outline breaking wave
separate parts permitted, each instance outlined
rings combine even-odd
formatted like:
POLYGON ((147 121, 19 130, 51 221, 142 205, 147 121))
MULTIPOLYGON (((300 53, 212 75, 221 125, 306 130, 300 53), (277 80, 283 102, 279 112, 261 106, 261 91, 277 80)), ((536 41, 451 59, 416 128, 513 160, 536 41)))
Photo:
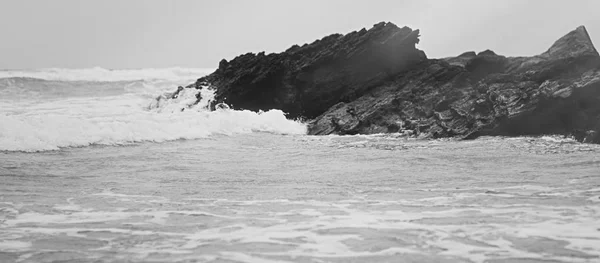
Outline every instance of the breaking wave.
POLYGON ((67 70, 63 72, 53 69, 45 71, 0 71, 0 151, 25 151, 29 152, 55 150, 65 147, 79 147, 93 145, 124 145, 141 142, 161 142, 173 140, 206 138, 215 135, 231 135, 255 132, 267 132, 281 134, 306 134, 306 126, 302 123, 286 119, 285 114, 277 109, 265 112, 237 111, 223 107, 215 111, 207 111, 207 105, 213 97, 212 91, 207 89, 200 90, 186 89, 175 99, 168 99, 166 93, 174 91, 178 85, 184 85, 203 75, 191 69, 108 70, 98 69, 67 70), (202 92, 202 100, 196 104, 196 96, 197 92, 202 92), (154 75, 157 71, 163 73, 154 75))

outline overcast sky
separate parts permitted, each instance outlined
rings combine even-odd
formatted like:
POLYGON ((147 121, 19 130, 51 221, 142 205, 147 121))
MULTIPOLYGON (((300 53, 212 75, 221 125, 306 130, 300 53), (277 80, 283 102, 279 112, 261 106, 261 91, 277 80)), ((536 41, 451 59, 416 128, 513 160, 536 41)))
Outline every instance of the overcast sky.
POLYGON ((543 52, 558 38, 580 25, 585 25, 593 40, 600 41, 600 0, 555 1, 551 0, 497 0, 493 1, 477 0, 419 0, 361 1, 339 0, 314 0, 292 1, 278 0, 238 1, 216 0, 163 1, 153 0, 97 0, 93 1, 71 0, 0 0, 0 69, 15 69, 54 67, 76 68, 81 67, 128 68, 161 67, 216 67, 220 58, 230 59, 245 52, 280 52, 295 44, 303 44, 332 33, 346 33, 384 21, 421 30, 421 42, 418 46, 431 58, 451 56, 470 50, 479 51, 491 49, 502 55, 533 55, 543 52))

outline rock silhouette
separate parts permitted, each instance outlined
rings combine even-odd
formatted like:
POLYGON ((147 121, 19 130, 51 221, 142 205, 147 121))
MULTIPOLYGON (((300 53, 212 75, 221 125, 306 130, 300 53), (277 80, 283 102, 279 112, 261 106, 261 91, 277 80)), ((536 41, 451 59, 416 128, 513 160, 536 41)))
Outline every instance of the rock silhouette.
POLYGON ((254 54, 250 53, 239 56, 230 61, 222 60, 214 73, 198 80, 198 84, 207 83, 217 88, 216 99, 229 105, 235 109, 266 110, 275 108, 283 110, 291 118, 303 117, 310 118, 316 117, 338 102, 343 101, 350 102, 357 98, 370 88, 395 75, 417 62, 426 60, 425 53, 415 48, 415 44, 419 41, 419 31, 406 27, 400 28, 393 24, 381 22, 369 30, 356 31, 345 35, 335 34, 323 38, 312 43, 301 46, 296 45, 281 53, 266 55, 262 53, 254 54))
POLYGON ((215 72, 198 80, 187 88, 207 86, 216 89, 216 103, 224 102, 236 109, 265 110, 276 108, 287 112, 289 118, 304 118, 309 120, 309 135, 346 134, 403 133, 415 136, 436 138, 445 137, 475 138, 484 135, 496 135, 511 136, 553 134, 571 135, 583 142, 600 143, 600 57, 593 45, 585 27, 581 26, 556 41, 546 52, 530 57, 505 57, 488 50, 477 53, 467 52, 455 57, 440 59, 429 59, 414 46, 419 42, 419 31, 382 22, 367 30, 363 29, 345 35, 335 34, 302 46, 294 46, 282 53, 266 55, 262 53, 241 55, 230 61, 222 60, 215 72))

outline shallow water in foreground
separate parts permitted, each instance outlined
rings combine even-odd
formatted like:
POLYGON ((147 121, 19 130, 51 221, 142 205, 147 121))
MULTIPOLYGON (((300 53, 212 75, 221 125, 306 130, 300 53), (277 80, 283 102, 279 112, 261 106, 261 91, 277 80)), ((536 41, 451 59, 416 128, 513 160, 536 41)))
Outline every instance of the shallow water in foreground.
POLYGON ((473 141, 416 141, 388 136, 319 137, 262 133, 252 133, 230 136, 214 136, 206 139, 137 144, 128 146, 97 146, 36 153, 0 152, 0 262, 364 262, 600 262, 600 147, 552 138, 484 138, 473 141))

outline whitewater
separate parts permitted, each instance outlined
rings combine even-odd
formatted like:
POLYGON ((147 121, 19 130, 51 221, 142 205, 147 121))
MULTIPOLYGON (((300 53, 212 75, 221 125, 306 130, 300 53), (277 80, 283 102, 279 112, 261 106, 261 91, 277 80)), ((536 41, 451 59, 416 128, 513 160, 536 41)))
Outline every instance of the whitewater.
POLYGON ((194 100, 197 91, 185 90, 179 99, 156 101, 161 95, 174 91, 178 85, 185 85, 194 82, 197 77, 204 75, 211 71, 204 69, 188 69, 110 70, 95 68, 70 70, 52 69, 33 71, 0 71, 0 124, 0 150, 11 151, 34 151, 55 150, 65 147, 75 147, 99 144, 104 145, 120 145, 145 141, 161 142, 171 140, 204 138, 216 134, 233 134, 257 131, 302 134, 306 132, 303 124, 286 120, 283 112, 276 110, 258 114, 247 111, 224 111, 210 112, 205 109, 212 95, 210 90, 205 89, 203 102, 181 113, 181 108, 187 108, 194 100))
POLYGON ((398 134, 342 136, 307 136, 305 122, 287 119, 284 112, 275 109, 264 112, 239 111, 221 107, 215 111, 206 110, 214 94, 210 89, 186 89, 174 99, 168 99, 178 86, 185 86, 213 70, 180 68, 114 70, 92 68, 84 69, 0 70, 0 262, 457 262, 600 262, 600 146, 579 143, 569 138, 554 136, 509 138, 487 137, 469 141, 413 139, 398 134), (203 99, 195 104, 198 91, 203 99))

